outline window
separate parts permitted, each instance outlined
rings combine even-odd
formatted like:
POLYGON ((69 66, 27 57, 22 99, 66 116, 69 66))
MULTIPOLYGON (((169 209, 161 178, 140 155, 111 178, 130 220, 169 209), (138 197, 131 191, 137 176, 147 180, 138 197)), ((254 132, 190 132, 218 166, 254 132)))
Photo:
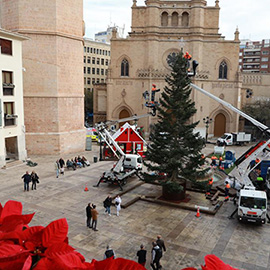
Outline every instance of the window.
POLYGON ((219 79, 227 79, 227 63, 224 61, 222 61, 219 67, 219 79))
POLYGON ((13 95, 14 91, 14 87, 15 87, 13 84, 13 73, 8 71, 3 71, 2 74, 3 90, 3 95, 13 95))
POLYGON ((86 63, 86 57, 84 55, 84 63, 86 63))
POLYGON ((92 57, 92 64, 95 64, 95 57, 92 57))
POLYGON ((125 59, 123 59, 121 63, 121 76, 129 76, 129 62, 125 59))
POLYGON ((108 56, 110 56, 110 51, 108 51, 108 56))
POLYGON ((89 53, 90 52, 90 48, 88 46, 87 48, 87 52, 89 53))
POLYGON ((87 63, 91 63, 91 58, 89 57, 87 57, 87 63))
POLYGON ((105 54, 107 57, 107 51, 106 49, 105 54))
POLYGON ((96 49, 94 47, 93 51, 94 55, 96 53, 96 49))
POLYGON ((101 75, 104 75, 104 69, 101 69, 101 75))
POLYGON ((86 52, 86 47, 84 47, 84 52, 86 52))
POLYGON ((92 54, 93 52, 93 48, 92 47, 90 51, 91 51, 92 54))
POLYGON ((91 74, 91 68, 89 67, 87 67, 87 73, 90 74, 91 74))
POLYGON ((99 83, 100 83, 100 79, 98 77, 96 82, 99 83))
POLYGON ((161 26, 168 26, 168 13, 167 12, 163 12, 161 16, 161 26))
POLYGON ((263 56, 264 55, 268 55, 269 53, 269 51, 262 51, 263 56))
POLYGON ((182 15, 182 26, 187 27, 189 24, 189 14, 187 12, 183 12, 182 15))
POLYGON ((92 84, 95 84, 95 78, 92 78, 92 84))
POLYGON ((173 12, 172 15, 172 26, 178 26, 178 13, 177 12, 173 12))
POLYGON ((268 57, 263 57, 262 60, 262 62, 268 62, 268 57))
POLYGON ((86 84, 86 77, 84 77, 84 84, 86 84))
POLYGON ((87 78, 87 84, 90 85, 91 83, 91 79, 89 78, 87 78))
POLYGON ((105 55, 105 50, 103 50, 103 55, 105 55))
POLYGON ((97 71, 97 75, 101 74, 100 73, 100 69, 98 68, 95 70, 97 71))
POLYGON ((97 58, 97 65, 101 64, 100 63, 100 58, 97 58))
POLYGON ((108 59, 106 59, 106 66, 108 66, 108 59))
POLYGON ((268 65, 264 64, 265 65, 261 65, 261 68, 268 68, 268 65))
POLYGON ((101 61, 101 65, 104 65, 104 59, 102 57, 101 61))
POLYGON ((84 74, 86 74, 86 67, 84 67, 84 74))
POLYGON ((108 75, 108 69, 105 70, 105 75, 108 75))
POLYGON ((104 79, 101 79, 101 82, 104 83, 104 79))
POLYGON ((1 39, 0 37, 0 41, 1 53, 2 54, 12 55, 12 41, 4 39, 1 39))
POLYGON ((95 74, 95 68, 92 68, 92 74, 95 74))
POLYGON ((8 126, 15 125, 14 108, 14 103, 12 102, 4 102, 4 116, 5 126, 8 126))

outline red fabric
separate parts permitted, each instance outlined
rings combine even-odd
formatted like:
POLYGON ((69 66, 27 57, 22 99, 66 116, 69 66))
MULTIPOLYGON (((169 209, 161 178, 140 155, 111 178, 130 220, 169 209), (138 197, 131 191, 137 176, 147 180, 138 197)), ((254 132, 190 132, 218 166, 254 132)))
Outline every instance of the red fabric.
POLYGON ((205 258, 205 266, 202 266, 202 269, 205 270, 239 270, 236 268, 234 268, 227 264, 226 264, 216 256, 213 254, 209 255, 206 255, 205 258))
POLYGON ((42 239, 42 244, 44 247, 48 247, 54 244, 65 241, 66 238, 68 233, 68 224, 66 219, 64 218, 52 222, 43 230, 42 239))

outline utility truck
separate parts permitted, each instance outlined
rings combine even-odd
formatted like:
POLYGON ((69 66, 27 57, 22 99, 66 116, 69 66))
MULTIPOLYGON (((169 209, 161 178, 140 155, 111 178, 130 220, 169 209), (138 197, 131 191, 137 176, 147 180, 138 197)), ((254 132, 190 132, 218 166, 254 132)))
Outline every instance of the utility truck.
POLYGON ((114 184, 119 186, 122 191, 124 186, 127 182, 127 178, 136 174, 139 178, 138 172, 142 170, 143 165, 141 156, 137 154, 125 154, 121 148, 118 144, 113 138, 108 130, 108 126, 116 124, 116 123, 132 121, 133 120, 137 120, 144 117, 148 117, 152 114, 147 114, 139 116, 135 115, 131 117, 112 121, 108 121, 105 123, 99 123, 95 125, 98 132, 103 141, 104 141, 114 154, 119 160, 110 170, 104 172, 100 178, 96 186, 97 188, 101 183, 106 182, 110 184, 114 184))
POLYGON ((217 144, 220 146, 237 145, 242 145, 251 141, 251 134, 247 134, 243 132, 238 132, 240 133, 224 133, 224 135, 217 139, 217 144))
MULTIPOLYGON (((270 155, 268 144, 270 143, 270 128, 236 108, 232 105, 208 92, 201 88, 193 84, 190 84, 193 88, 213 99, 228 108, 237 113, 252 123, 268 136, 267 140, 262 142, 258 142, 256 146, 253 146, 247 151, 239 158, 235 162, 236 167, 232 170, 226 180, 230 183, 231 187, 236 189, 239 193, 238 207, 236 211, 234 211, 238 213, 238 217, 239 221, 260 222, 258 223, 264 224, 266 219, 267 207, 267 197, 265 191, 261 191, 255 190, 255 185, 252 181, 249 176, 251 172, 263 161, 261 160, 266 160, 270 155), (254 167, 251 166, 251 161, 256 160, 258 161, 254 167)), ((266 191, 269 186, 269 183, 265 183, 266 191)))

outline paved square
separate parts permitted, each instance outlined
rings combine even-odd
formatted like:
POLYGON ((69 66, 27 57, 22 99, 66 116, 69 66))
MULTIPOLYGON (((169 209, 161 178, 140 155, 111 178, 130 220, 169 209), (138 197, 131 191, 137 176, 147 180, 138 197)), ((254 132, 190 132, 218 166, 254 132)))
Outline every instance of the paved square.
MULTIPOLYGON (((38 162, 38 166, 31 168, 23 164, 0 170, 1 187, 0 200, 2 204, 11 199, 21 201, 23 205, 23 213, 36 213, 30 225, 47 225, 53 220, 65 217, 68 221, 69 227, 69 236, 70 244, 85 256, 87 262, 93 259, 102 260, 106 245, 110 244, 115 251, 117 256, 137 261, 136 253, 141 243, 145 244, 148 252, 146 269, 150 269, 149 263, 150 259, 151 243, 159 233, 165 240, 168 249, 161 261, 164 270, 180 269, 191 266, 197 267, 204 262, 204 255, 214 253, 227 263, 240 269, 270 269, 270 225, 241 224, 235 219, 231 221, 227 218, 234 209, 233 203, 229 202, 222 206, 215 216, 201 214, 203 218, 197 219, 194 212, 146 202, 140 200, 127 208, 121 210, 119 218, 116 214, 116 209, 112 207, 112 216, 105 215, 102 202, 108 194, 115 195, 120 192, 118 187, 101 184, 99 188, 93 187, 97 182, 102 172, 109 168, 114 163, 106 161, 93 163, 93 155, 98 156, 98 147, 94 145, 92 152, 77 153, 89 158, 91 163, 90 167, 73 170, 66 170, 64 175, 57 179, 54 170, 54 162, 58 157, 53 156, 43 157, 32 157, 33 161, 38 162), (86 227, 85 208, 88 202, 96 203, 99 214, 97 227, 99 231, 95 232, 86 227), (41 178, 36 191, 24 192, 21 176, 28 170, 34 169, 41 178), (90 192, 84 192, 84 188, 87 183, 90 192)), ((139 193, 148 192, 157 193, 159 188, 145 184, 122 196, 123 203, 139 193)), ((139 179, 135 177, 129 181, 125 188, 137 183, 139 179)), ((65 160, 72 157, 71 155, 63 156, 65 160)))

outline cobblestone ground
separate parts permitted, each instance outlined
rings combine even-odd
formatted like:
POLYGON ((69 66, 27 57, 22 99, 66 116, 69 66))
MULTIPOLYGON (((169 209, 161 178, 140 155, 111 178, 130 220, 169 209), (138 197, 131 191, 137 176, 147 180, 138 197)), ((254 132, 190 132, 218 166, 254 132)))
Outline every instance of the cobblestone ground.
MULTIPOLYGON (((70 244, 85 256, 88 262, 94 258, 98 260, 102 259, 107 244, 110 244, 115 251, 117 256, 129 259, 136 260, 136 253, 141 243, 145 244, 148 253, 146 269, 150 269, 149 263, 150 259, 151 242, 156 239, 157 234, 161 234, 167 244, 167 250, 161 261, 164 270, 180 269, 191 266, 197 267, 204 262, 204 255, 212 253, 216 255, 226 262, 237 268, 249 270, 270 269, 270 225, 240 224, 236 219, 232 220, 227 219, 234 209, 233 202, 226 202, 215 216, 201 214, 201 218, 197 219, 194 212, 142 201, 138 201, 126 209, 122 209, 118 218, 113 207, 111 216, 105 215, 102 203, 108 194, 116 195, 119 191, 118 187, 101 184, 99 188, 93 187, 97 182, 102 172, 111 167, 113 162, 106 161, 93 163, 93 155, 98 156, 98 147, 93 145, 93 151, 78 154, 85 155, 91 162, 91 166, 73 171, 66 171, 64 176, 56 179, 54 169, 54 162, 58 157, 53 156, 41 157, 31 157, 33 161, 38 162, 38 166, 31 168, 23 164, 0 170, 1 187, 0 196, 2 205, 9 199, 22 201, 24 213, 36 213, 30 225, 47 225, 53 220, 65 217, 68 221, 69 227, 69 236, 70 244), (85 208, 88 202, 94 202, 99 212, 98 227, 99 231, 95 232, 86 227, 85 208), (35 191, 23 192, 23 183, 21 177, 27 170, 31 171, 33 169, 40 175, 40 183, 35 191), (84 191, 85 184, 89 189, 88 193, 84 191)), ((138 183, 136 176, 130 180, 125 188, 138 183)), ((140 189, 146 188, 151 192, 158 192, 155 188, 144 184, 140 189)), ((123 204, 133 195, 128 193, 123 196, 123 204)), ((205 150, 206 154, 212 151, 213 146, 209 145, 205 150)), ((240 153, 245 150, 238 148, 240 153)), ((62 156, 65 159, 72 156, 62 156)))

